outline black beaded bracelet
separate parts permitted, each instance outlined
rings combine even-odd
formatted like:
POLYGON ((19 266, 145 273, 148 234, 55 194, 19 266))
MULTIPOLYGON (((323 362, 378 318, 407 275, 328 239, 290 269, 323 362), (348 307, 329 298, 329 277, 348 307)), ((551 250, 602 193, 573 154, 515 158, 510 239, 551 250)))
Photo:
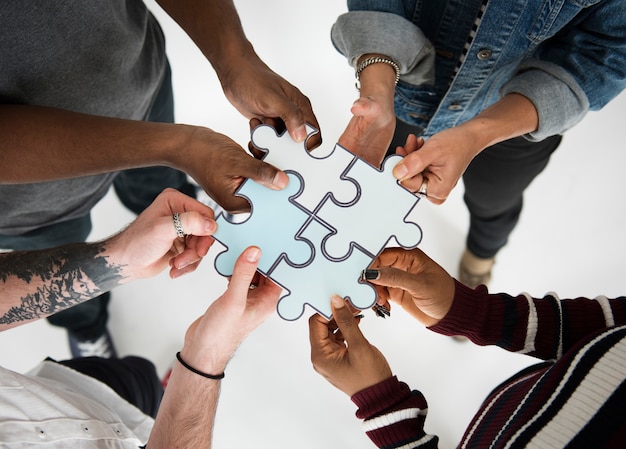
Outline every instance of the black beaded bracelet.
POLYGON ((225 373, 223 372, 217 375, 209 374, 200 371, 194 368, 185 362, 182 358, 180 352, 176 352, 176 357, 181 364, 183 366, 190 371, 194 373, 203 377, 215 380, 219 380, 224 378, 225 377, 225 373))

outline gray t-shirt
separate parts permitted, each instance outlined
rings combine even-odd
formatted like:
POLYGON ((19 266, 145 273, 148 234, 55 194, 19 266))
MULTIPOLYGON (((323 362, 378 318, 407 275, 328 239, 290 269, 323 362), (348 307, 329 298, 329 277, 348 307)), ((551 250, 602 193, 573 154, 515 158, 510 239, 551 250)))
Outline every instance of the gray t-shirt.
MULTIPOLYGON (((0 5, 0 103, 13 103, 54 107, 88 114, 140 120, 145 119, 164 75, 166 62, 164 37, 156 20, 140 0, 1 0, 0 5)), ((57 181, 17 185, 0 185, 0 234, 18 235, 40 227, 85 215, 106 193, 115 177, 115 173, 57 181)), ((85 148, 84 151, 99 151, 98 148, 85 148)))

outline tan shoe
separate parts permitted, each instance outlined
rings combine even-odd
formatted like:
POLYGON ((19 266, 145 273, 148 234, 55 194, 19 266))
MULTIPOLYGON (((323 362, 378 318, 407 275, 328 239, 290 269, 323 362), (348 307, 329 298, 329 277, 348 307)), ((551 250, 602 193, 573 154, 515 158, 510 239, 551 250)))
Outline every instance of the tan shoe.
POLYGON ((485 259, 477 257, 468 250, 466 248, 460 261, 459 270, 459 276, 458 280, 470 288, 475 288, 480 285, 488 285, 491 278, 492 267, 495 263, 495 257, 485 259))

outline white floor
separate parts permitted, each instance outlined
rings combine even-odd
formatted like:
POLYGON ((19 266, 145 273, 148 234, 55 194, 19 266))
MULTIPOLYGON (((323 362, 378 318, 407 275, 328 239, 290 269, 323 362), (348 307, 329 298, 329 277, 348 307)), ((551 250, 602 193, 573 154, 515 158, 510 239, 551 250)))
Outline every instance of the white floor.
MULTIPOLYGON (((544 173, 528 188, 523 216, 507 247, 500 252, 490 290, 514 293, 526 291, 537 297, 554 290, 564 297, 623 294, 626 289, 623 221, 625 180, 622 173, 626 161, 624 117, 626 94, 621 95, 600 112, 589 114, 582 123, 566 134, 564 142, 544 173)), ((372 447, 354 416, 355 406, 314 372, 309 359, 307 319, 287 323, 275 315, 245 342, 229 365, 222 389, 214 440, 216 448, 262 447, 269 448, 372 447)), ((491 388, 517 370, 534 362, 529 357, 506 353, 496 348, 481 348, 430 333, 396 309, 390 319, 381 320, 368 311, 361 328, 383 352, 399 377, 425 393, 430 405, 426 431, 440 435, 442 449, 454 447, 474 411, 491 388)), ((325 145, 333 145, 350 117, 349 108, 356 97, 352 71, 331 45, 329 28, 346 4, 331 0, 315 1, 314 10, 305 10, 301 3, 282 0, 256 2, 237 1, 244 27, 259 54, 271 67, 301 89, 310 98, 322 128, 325 145)), ((110 328, 121 355, 136 354, 152 359, 163 374, 180 346, 185 329, 222 291, 226 282, 214 271, 212 257, 207 258, 196 273, 172 282, 166 275, 116 289, 111 308, 110 328)), ((177 121, 211 127, 230 136, 245 147, 250 136, 247 123, 224 98, 213 71, 183 32, 155 6, 154 10, 163 23, 174 73, 177 121)), ((420 201, 414 216, 424 232, 421 247, 453 274, 463 246, 468 221, 460 184, 442 207, 420 201)), ((42 321, 0 334, 0 364, 19 371, 27 370, 47 355, 60 359, 69 356, 65 332, 42 321)), ((95 208, 93 240, 112 234, 134 218, 110 194, 95 208)), ((217 243, 209 256, 221 251, 217 243)))

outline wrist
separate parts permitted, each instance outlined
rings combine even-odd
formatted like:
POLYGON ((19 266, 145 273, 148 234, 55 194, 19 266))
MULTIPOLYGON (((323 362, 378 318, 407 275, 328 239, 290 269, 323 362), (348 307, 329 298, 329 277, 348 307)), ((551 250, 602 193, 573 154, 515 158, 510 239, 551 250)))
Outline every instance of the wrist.
POLYGON ((189 345, 185 344, 179 353, 181 358, 189 365, 197 370, 205 373, 216 374, 223 373, 232 355, 232 352, 223 350, 223 345, 218 343, 209 346, 205 346, 201 349, 197 349, 189 345))
POLYGON ((357 80, 357 86, 361 93, 361 96, 370 96, 381 95, 385 98, 393 103, 395 88, 399 78, 399 66, 391 59, 383 55, 371 54, 365 54, 358 59, 355 69, 355 76, 357 80))
POLYGON ((201 153, 209 151, 213 148, 212 142, 214 132, 208 128, 198 126, 186 125, 173 125, 177 127, 176 132, 172 133, 164 143, 161 154, 163 164, 170 167, 177 169, 186 173, 193 177, 195 172, 199 167, 197 165, 198 144, 203 146, 201 153))
POLYGON ((496 103, 483 111, 478 116, 459 126, 468 128, 481 148, 478 152, 494 144, 532 132, 536 130, 538 126, 538 114, 533 104, 525 97, 519 94, 508 94, 496 103))

